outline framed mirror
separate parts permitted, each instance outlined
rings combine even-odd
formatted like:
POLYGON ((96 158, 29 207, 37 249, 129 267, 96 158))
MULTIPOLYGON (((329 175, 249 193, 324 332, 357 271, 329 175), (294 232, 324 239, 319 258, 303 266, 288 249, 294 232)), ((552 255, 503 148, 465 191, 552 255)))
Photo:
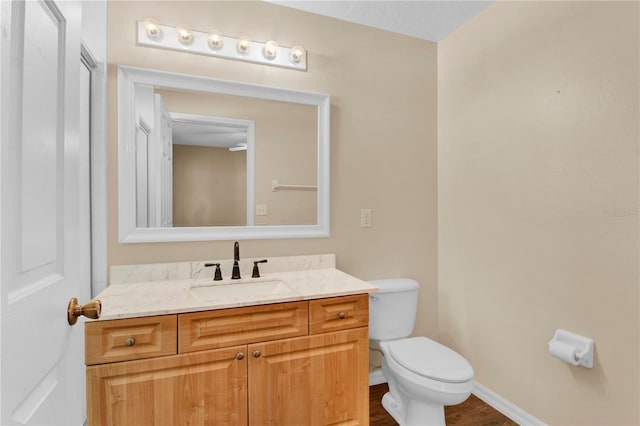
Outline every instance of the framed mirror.
POLYGON ((330 181, 329 148, 330 99, 328 95, 124 66, 118 66, 118 165, 119 239, 121 243, 282 238, 329 237, 329 192, 330 181))

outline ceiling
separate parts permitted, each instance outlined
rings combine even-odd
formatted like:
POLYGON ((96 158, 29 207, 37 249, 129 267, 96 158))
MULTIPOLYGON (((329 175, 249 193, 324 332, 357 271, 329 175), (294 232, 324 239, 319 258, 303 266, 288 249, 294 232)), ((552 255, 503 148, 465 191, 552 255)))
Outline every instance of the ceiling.
POLYGON ((445 1, 423 0, 387 0, 373 1, 369 0, 345 1, 326 0, 322 1, 312 0, 267 0, 269 2, 351 22, 356 23, 435 42, 441 40, 492 3, 492 1, 478 0, 468 0, 464 1, 452 0, 445 1))
POLYGON ((246 147, 247 139, 247 128, 239 125, 230 125, 219 122, 212 118, 206 121, 198 121, 199 116, 193 116, 193 119, 185 118, 172 121, 172 143, 175 145, 185 145, 218 148, 231 148, 243 143, 246 147))

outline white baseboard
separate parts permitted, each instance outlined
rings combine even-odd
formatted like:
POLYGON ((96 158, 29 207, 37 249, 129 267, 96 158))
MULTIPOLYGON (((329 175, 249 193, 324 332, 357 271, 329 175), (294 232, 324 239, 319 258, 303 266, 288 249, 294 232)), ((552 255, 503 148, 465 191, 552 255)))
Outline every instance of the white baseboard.
POLYGON ((388 382, 387 381, 384 376, 381 369, 377 369, 372 372, 369 373, 369 386, 372 386, 384 383, 388 382))
POLYGON ((490 390, 476 381, 474 381, 474 388, 472 393, 477 397, 518 424, 524 426, 547 426, 545 423, 499 395, 490 390))

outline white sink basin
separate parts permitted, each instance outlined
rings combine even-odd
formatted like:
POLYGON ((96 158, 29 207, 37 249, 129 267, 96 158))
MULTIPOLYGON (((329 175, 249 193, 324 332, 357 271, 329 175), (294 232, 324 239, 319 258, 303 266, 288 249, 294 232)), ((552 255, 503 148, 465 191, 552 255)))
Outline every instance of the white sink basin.
POLYGON ((266 278, 216 281, 208 280, 204 281, 202 280, 194 281, 189 290, 191 296, 203 301, 210 301, 222 299, 249 298, 253 300, 281 295, 287 295, 292 293, 291 288, 283 281, 276 278, 266 278))

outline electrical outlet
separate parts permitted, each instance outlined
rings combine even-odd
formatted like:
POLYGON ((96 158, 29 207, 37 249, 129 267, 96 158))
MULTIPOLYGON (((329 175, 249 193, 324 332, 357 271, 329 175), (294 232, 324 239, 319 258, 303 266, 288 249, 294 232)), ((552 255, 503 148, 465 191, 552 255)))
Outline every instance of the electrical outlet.
POLYGON ((267 214, 267 205, 263 204, 257 204, 255 207, 257 217, 258 216, 266 216, 267 214))
POLYGON ((361 227, 365 228, 366 227, 372 227, 372 209, 361 209, 361 227))

